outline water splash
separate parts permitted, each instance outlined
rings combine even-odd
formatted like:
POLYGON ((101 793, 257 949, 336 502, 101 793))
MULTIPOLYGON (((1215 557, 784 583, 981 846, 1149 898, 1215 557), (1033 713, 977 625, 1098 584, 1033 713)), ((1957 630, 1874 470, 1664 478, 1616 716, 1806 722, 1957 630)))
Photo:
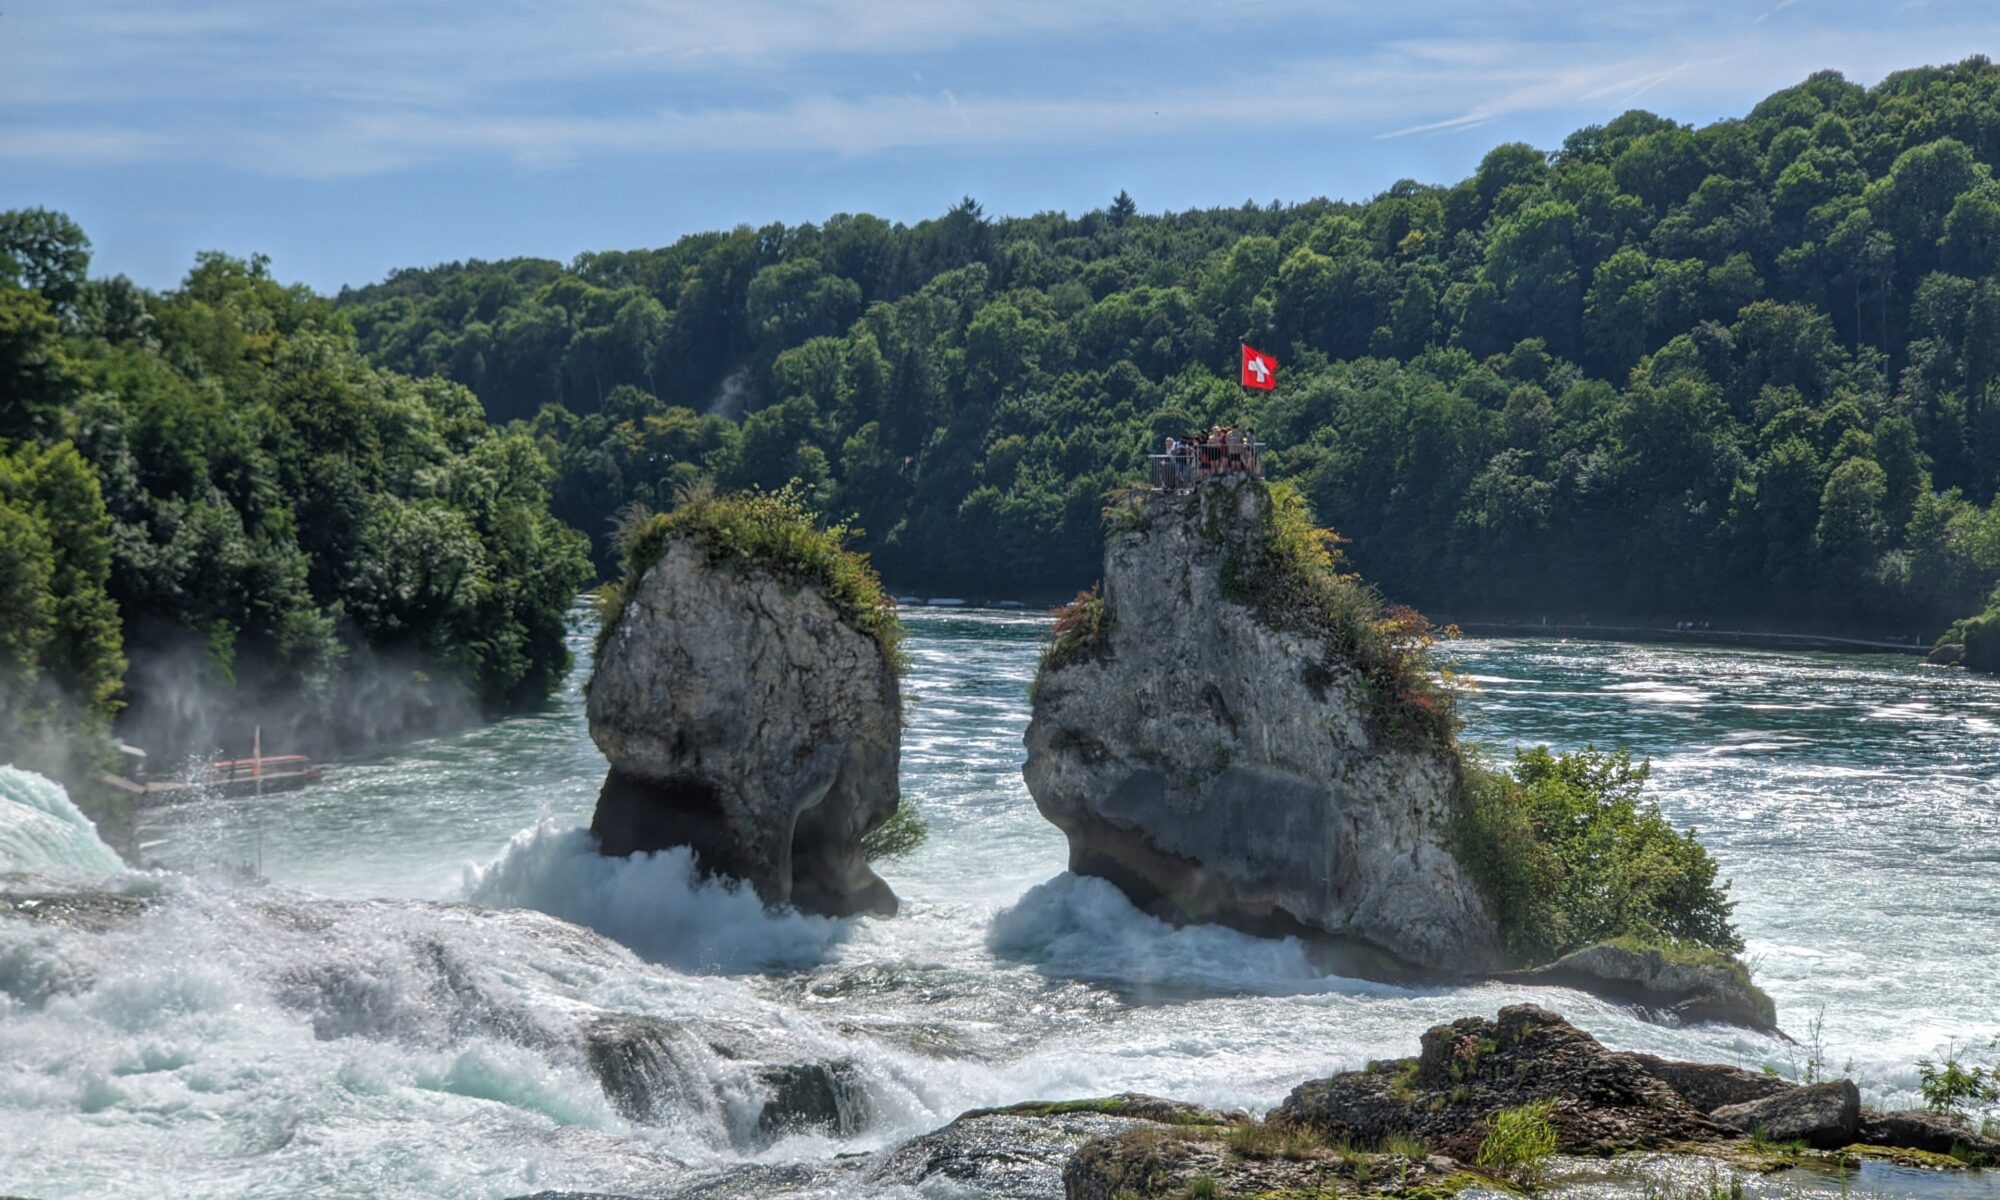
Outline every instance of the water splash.
POLYGON ((467 900, 487 906, 531 908, 598 931, 649 959, 690 973, 723 974, 818 965, 847 933, 846 922, 767 909, 753 891, 732 881, 702 877, 687 847, 612 859, 600 855, 588 830, 544 821, 516 835, 494 863, 466 870, 464 890, 467 900))
POLYGON ((0 873, 20 873, 73 882, 99 881, 125 872, 119 856, 99 838, 95 826, 77 808, 60 785, 40 775, 10 766, 0 766, 0 873))

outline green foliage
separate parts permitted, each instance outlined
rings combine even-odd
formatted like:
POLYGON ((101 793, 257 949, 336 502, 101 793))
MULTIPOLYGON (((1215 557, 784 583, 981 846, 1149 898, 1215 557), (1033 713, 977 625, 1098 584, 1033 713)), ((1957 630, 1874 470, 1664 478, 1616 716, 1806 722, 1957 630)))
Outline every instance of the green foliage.
MULTIPOLYGON (((263 262, 203 254, 177 291, 148 295, 123 280, 87 280, 88 242, 68 218, 36 209, 0 215, 0 460, 8 463, 0 504, 25 512, 49 547, 33 551, 22 521, 9 521, 6 553, 37 579, 52 624, 9 653, 0 688, 45 698, 9 710, 60 711, 55 727, 101 735, 122 703, 124 730, 171 756, 247 740, 255 723, 274 741, 323 748, 394 735, 436 715, 537 703, 552 692, 568 665, 564 615, 589 570, 584 539, 549 516, 550 463, 529 434, 492 431, 471 391, 439 380, 416 381, 368 365, 346 319, 324 300, 270 279, 263 262)), ((7 732, 0 753, 15 750, 26 734, 7 732)))
POLYGON ((111 525, 94 475, 69 443, 42 449, 28 444, 9 454, 0 449, 0 759, 61 776, 87 764, 102 751, 101 742, 117 709, 125 665, 118 612, 107 591, 113 551, 111 525))
POLYGON ((1925 1058, 1917 1061, 1920 1089, 1929 1110, 1959 1123, 1967 1123, 1971 1108, 2000 1102, 2000 1070, 1967 1063, 1961 1058, 1956 1045, 1951 1045, 1937 1059, 1925 1058))
POLYGON ((791 586, 814 588, 846 623, 875 640, 886 662, 900 673, 905 664, 900 647, 904 628, 867 557, 845 547, 849 529, 842 524, 825 525, 818 514, 807 509, 794 486, 772 493, 754 490, 719 496, 711 487, 686 491, 672 512, 647 516, 628 527, 622 549, 623 577, 617 589, 608 589, 600 606, 604 620, 599 632, 600 649, 623 612, 623 599, 651 566, 658 562, 677 540, 693 543, 711 568, 767 573, 791 586))
POLYGON ((1590 749, 1558 755, 1540 747, 1517 753, 1511 773, 1471 769, 1452 832, 1454 854, 1471 872, 1499 925, 1509 954, 1520 963, 1542 963, 1588 944, 1625 937, 1705 962, 1711 952, 1740 952, 1742 943, 1729 919, 1728 885, 1716 883, 1717 868, 1691 832, 1677 832, 1641 793, 1650 768, 1627 755, 1590 749))
POLYGON ((1342 571, 1341 537, 1317 525, 1305 496, 1288 483, 1265 484, 1252 480, 1240 485, 1260 489, 1265 500, 1262 542, 1233 550, 1225 562, 1221 584, 1225 595, 1256 610, 1262 620, 1276 627, 1294 629, 1321 640, 1329 652, 1329 668, 1358 670, 1370 700, 1369 715, 1377 731, 1393 740, 1427 740, 1450 747, 1458 724, 1450 688, 1435 678, 1428 652, 1437 631, 1420 614, 1407 607, 1384 607, 1377 592, 1353 573, 1342 571))
POLYGON ((1110 629, 1103 598, 1097 585, 1078 593, 1074 600, 1054 610, 1055 619, 1042 664, 1042 671, 1052 671, 1096 657, 1106 651, 1110 629))
POLYGON ((862 840, 862 850, 870 862, 900 858, 913 851, 925 841, 928 835, 928 827, 914 805, 905 797, 887 822, 866 834, 862 840))
POLYGON ((1489 1129, 1477 1152, 1476 1162, 1479 1167, 1511 1180, 1531 1192, 1537 1189, 1548 1164, 1558 1149, 1558 1137, 1551 1118, 1556 1108, 1554 1100, 1543 1100, 1500 1111, 1492 1117, 1489 1129))

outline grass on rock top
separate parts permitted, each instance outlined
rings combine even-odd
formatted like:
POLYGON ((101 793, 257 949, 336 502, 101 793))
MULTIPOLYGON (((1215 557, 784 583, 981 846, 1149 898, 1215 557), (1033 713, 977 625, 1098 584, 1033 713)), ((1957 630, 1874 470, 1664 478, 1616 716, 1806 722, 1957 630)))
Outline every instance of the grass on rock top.
POLYGON ((671 513, 640 513, 626 521, 621 533, 622 578, 600 590, 598 647, 601 651, 623 613, 628 597, 648 568, 659 562, 676 540, 693 542, 710 568, 766 573, 788 585, 815 589, 847 624, 872 638, 899 675, 906 668, 901 646, 904 630, 891 601, 866 556, 845 547, 848 530, 843 524, 826 527, 788 489, 773 493, 754 491, 718 495, 706 489, 686 493, 671 513))

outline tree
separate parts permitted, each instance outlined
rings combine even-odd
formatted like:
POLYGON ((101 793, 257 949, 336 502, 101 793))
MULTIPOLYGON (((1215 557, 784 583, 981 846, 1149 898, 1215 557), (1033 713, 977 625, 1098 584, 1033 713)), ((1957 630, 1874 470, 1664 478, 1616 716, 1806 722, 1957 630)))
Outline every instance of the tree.
POLYGON ((66 216, 43 208, 0 212, 0 283, 10 282, 40 293, 58 315, 72 316, 85 283, 90 257, 90 244, 80 228, 66 216))

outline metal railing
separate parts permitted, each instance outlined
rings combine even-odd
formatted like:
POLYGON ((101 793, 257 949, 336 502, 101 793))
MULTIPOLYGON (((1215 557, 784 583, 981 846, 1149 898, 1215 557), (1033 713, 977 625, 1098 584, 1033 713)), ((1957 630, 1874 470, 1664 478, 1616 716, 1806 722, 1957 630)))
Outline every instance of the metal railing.
POLYGON ((1185 490, 1207 479, 1240 474, 1261 478, 1261 454, 1264 444, 1253 438, 1247 438, 1237 447, 1193 444, 1173 454, 1159 453, 1146 456, 1152 467, 1154 485, 1164 490, 1185 490))

